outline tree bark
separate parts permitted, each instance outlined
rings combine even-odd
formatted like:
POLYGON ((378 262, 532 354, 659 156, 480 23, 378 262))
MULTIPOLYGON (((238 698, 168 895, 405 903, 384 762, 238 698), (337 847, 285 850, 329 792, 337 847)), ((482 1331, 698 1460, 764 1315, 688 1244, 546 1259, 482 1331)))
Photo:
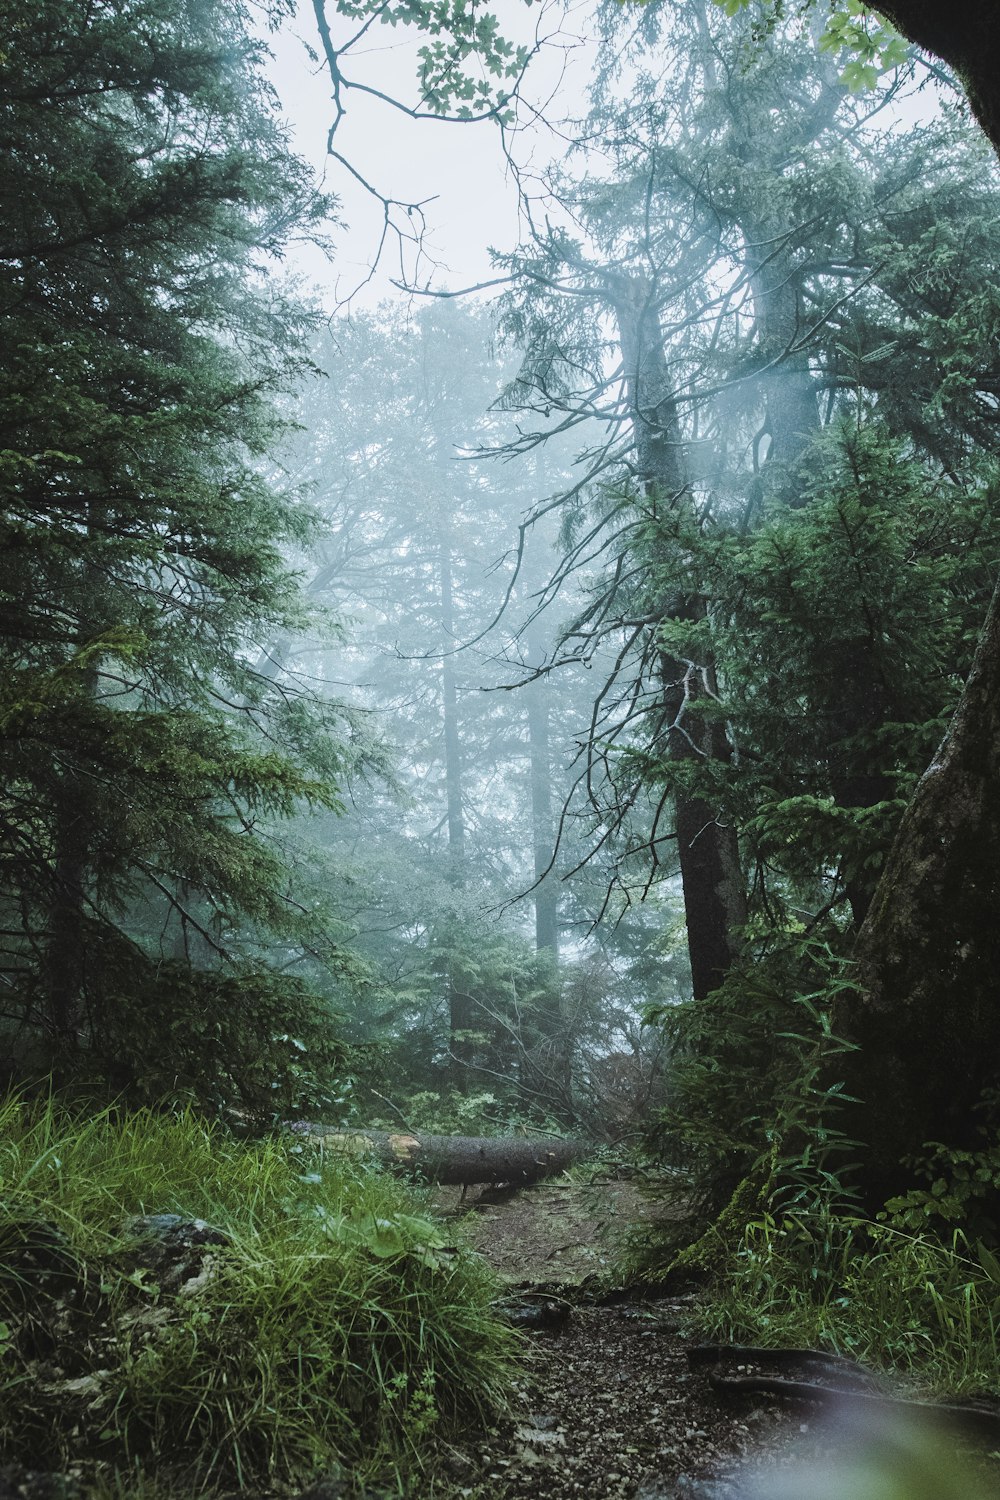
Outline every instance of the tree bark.
POLYGON ((583 1142, 549 1138, 531 1140, 515 1137, 484 1138, 436 1135, 408 1132, 352 1131, 312 1124, 293 1124, 293 1131, 323 1140, 325 1148, 339 1152, 373 1157, 382 1165, 401 1174, 421 1176, 444 1185, 495 1183, 526 1185, 563 1170, 582 1158, 589 1149, 583 1142))
POLYGON ((996 1087, 1000 1054, 1000 1008, 996 993, 1000 962, 1000 641, 1000 588, 995 592, 971 672, 950 729, 908 807, 856 947, 860 992, 844 996, 834 1019, 834 1029, 860 1045, 848 1064, 848 1089, 860 1098, 860 1133, 870 1149, 866 1175, 873 1200, 899 1187, 900 1159, 932 1140, 958 1147, 975 1146, 978 1117, 972 1112, 983 1090, 996 1087))
MULTIPOLYGON (((701 999, 721 984, 741 951, 747 908, 735 827, 722 821, 719 810, 702 797, 679 790, 675 798, 675 823, 694 996, 701 999)), ((668 509, 683 503, 689 489, 661 330, 649 287, 640 277, 614 277, 612 294, 632 412, 638 471, 653 504, 668 509)), ((731 752, 724 725, 711 710, 716 696, 715 664, 709 656, 695 663, 661 652, 663 714, 668 726, 667 753, 674 762, 729 761, 731 752)), ((705 608, 692 579, 692 592, 663 602, 662 617, 697 624, 705 618, 705 608)))
POLYGON ((555 963, 558 958, 558 886, 551 865, 554 834, 552 807, 552 782, 549 743, 549 711, 545 696, 546 684, 542 681, 529 683, 526 687, 533 842, 535 931, 536 951, 549 953, 555 963))
POLYGON ((922 48, 940 58, 952 68, 965 86, 973 113, 996 149, 1000 154, 1000 12, 994 0, 879 0, 878 9, 902 34, 922 48))
MULTIPOLYGON (((806 347, 790 353, 801 334, 801 298, 791 254, 774 252, 773 243, 788 235, 792 226, 766 218, 752 219, 743 213, 739 217, 744 242, 758 338, 757 343, 760 361, 775 364, 761 379, 761 392, 765 407, 764 426, 769 444, 761 478, 766 488, 769 476, 779 471, 777 496, 789 508, 798 508, 805 502, 794 466, 819 429, 818 389, 810 368, 810 350, 806 347)), ((754 151, 753 135, 742 148, 748 156, 754 151)))
MULTIPOLYGON (((555 839, 549 730, 548 683, 544 678, 525 684, 528 727, 530 787, 533 845, 535 938, 536 952, 549 960, 536 1013, 537 1039, 526 1050, 525 1083, 535 1091, 550 1091, 553 1115, 565 1123, 573 1122, 573 1074, 574 1038, 566 1012, 562 983, 559 975, 558 880, 551 866, 555 839)), ((528 640, 529 659, 539 663, 544 660, 544 651, 528 640)))

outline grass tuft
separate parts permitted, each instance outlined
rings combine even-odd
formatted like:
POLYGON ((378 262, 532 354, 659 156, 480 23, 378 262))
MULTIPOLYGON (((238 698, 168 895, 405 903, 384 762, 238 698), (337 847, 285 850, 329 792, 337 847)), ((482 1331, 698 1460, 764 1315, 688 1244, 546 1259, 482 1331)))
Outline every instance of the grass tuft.
POLYGON ((444 1437, 502 1403, 514 1355, 514 1336, 497 1322, 489 1306, 496 1289, 487 1267, 467 1250, 448 1245, 418 1193, 355 1163, 323 1158, 322 1144, 280 1139, 241 1143, 192 1113, 171 1117, 148 1111, 77 1116, 53 1100, 36 1105, 14 1096, 0 1106, 0 1433, 2 1459, 49 1471, 81 1465, 103 1494, 175 1470, 189 1486, 269 1487, 300 1483, 341 1468, 363 1479, 421 1468, 436 1436, 444 1437), (178 1287, 145 1263, 128 1223, 133 1216, 168 1213, 204 1220, 224 1233, 227 1243, 209 1246, 178 1287))
POLYGON ((735 1250, 729 1252, 695 1317, 699 1334, 714 1341, 769 1346, 825 1348, 896 1374, 917 1390, 936 1395, 1000 1395, 1000 1266, 985 1247, 972 1248, 959 1230, 943 1240, 930 1233, 905 1233, 889 1225, 858 1219, 827 1219, 820 1227, 806 1216, 763 1216, 746 1227, 735 1250))

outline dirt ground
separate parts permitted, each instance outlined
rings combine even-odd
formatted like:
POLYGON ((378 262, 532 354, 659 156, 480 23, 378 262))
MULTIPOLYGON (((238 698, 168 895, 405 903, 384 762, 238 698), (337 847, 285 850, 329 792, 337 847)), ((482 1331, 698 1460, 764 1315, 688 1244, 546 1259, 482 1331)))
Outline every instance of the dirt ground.
MULTIPOLYGON (((459 1190, 437 1190, 437 1212, 460 1216, 473 1245, 495 1266, 508 1288, 506 1303, 517 1319, 540 1309, 539 1324, 526 1330, 525 1374, 516 1391, 512 1419, 448 1456, 450 1500, 708 1500, 856 1500, 921 1493, 937 1500, 974 1500, 976 1484, 952 1486, 957 1470, 949 1447, 942 1485, 917 1491, 896 1488, 895 1471, 916 1440, 905 1423, 889 1432, 884 1419, 842 1411, 831 1418, 815 1406, 720 1395, 713 1390, 704 1369, 690 1367, 685 1323, 691 1312, 690 1298, 607 1301, 599 1275, 615 1263, 629 1227, 663 1212, 636 1184, 609 1179, 585 1184, 565 1179, 507 1193, 488 1191, 460 1202, 459 1190)), ((1000 1471, 995 1466, 982 1495, 1000 1494, 1000 1471)), ((926 1463, 936 1465, 939 1451, 931 1448, 926 1463)))
POLYGON ((589 1279, 609 1270, 620 1259, 629 1229, 664 1213, 664 1208, 635 1181, 610 1177, 584 1183, 566 1177, 520 1189, 471 1189, 463 1201, 461 1188, 437 1188, 432 1201, 436 1212, 461 1219, 471 1245, 489 1261, 504 1281, 514 1286, 577 1288, 589 1279))

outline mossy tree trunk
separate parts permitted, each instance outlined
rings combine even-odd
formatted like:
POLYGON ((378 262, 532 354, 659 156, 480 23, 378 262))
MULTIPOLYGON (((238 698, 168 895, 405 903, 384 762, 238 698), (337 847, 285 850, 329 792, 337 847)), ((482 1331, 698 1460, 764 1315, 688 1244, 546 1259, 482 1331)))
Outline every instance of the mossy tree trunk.
POLYGON ((858 1132, 869 1147, 866 1174, 873 1200, 900 1186, 900 1159, 934 1140, 957 1146, 975 1145, 979 1096, 1000 1081, 1000 994, 1000 587, 994 595, 970 675, 949 731, 908 807, 856 947, 860 990, 842 1001, 835 1028, 861 1046, 848 1062, 848 1085, 861 1100, 858 1132))
POLYGON ((973 112, 996 149, 1000 153, 1000 11, 995 0, 879 0, 878 9, 904 35, 919 46, 944 60, 958 75, 966 89, 973 112))
MULTIPOLYGON (((867 1144, 866 1187, 873 1203, 894 1190, 905 1176, 899 1162, 933 1139, 955 1146, 975 1144, 981 1094, 1000 1083, 1000 1000, 996 991, 1000 964, 1000 585, 993 597, 969 678, 950 729, 907 810, 856 946, 860 990, 840 1001, 834 1027, 861 1045, 848 1064, 848 1084, 861 1100, 854 1128, 867 1144)), ((964 83, 976 118, 1000 155, 1000 8, 991 0, 880 0, 879 9, 906 37, 950 64, 964 83)))

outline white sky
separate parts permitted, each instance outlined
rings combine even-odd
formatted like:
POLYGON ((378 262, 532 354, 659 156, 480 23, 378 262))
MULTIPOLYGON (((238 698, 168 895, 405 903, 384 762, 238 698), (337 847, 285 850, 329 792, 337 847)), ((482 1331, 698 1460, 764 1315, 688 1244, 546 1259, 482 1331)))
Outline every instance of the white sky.
MULTIPOLYGON (((353 93, 347 97, 348 112, 337 134, 337 147, 358 171, 383 194, 410 201, 429 199, 427 247, 440 267, 424 262, 420 279, 454 289, 490 278, 489 247, 511 250, 518 240, 518 197, 494 123, 453 124, 411 120, 383 103, 353 93)), ((300 251, 292 263, 321 293, 323 303, 331 309, 364 282, 381 235, 382 209, 326 153, 326 139, 332 116, 331 85, 325 62, 310 61, 304 43, 320 51, 310 0, 302 0, 300 15, 268 42, 275 57, 269 72, 292 130, 294 148, 323 178, 325 188, 339 198, 346 228, 335 232, 336 252, 332 265, 317 251, 300 251)), ((579 39, 594 30, 587 22, 592 0, 554 0, 529 8, 519 0, 499 0, 495 7, 509 38, 528 43, 538 22, 546 34, 553 32, 565 8, 570 11, 570 24, 532 65, 527 93, 555 118, 582 112, 595 43, 579 39)), ((414 96, 416 42, 397 29, 373 28, 354 57, 352 75, 404 100, 414 96)), ((518 137, 518 161, 541 166, 562 152, 562 142, 552 131, 538 127, 518 137)), ((391 277, 400 278, 399 245, 389 242, 378 275, 354 298, 354 307, 370 305, 393 292, 391 277)), ((326 6, 337 46, 355 29, 336 16, 335 0, 326 6)))
MULTIPOLYGON (((344 227, 335 231, 332 263, 317 250, 301 246, 288 260, 331 312, 349 300, 354 309, 373 305, 383 298, 406 295, 393 289, 392 279, 453 290, 488 280, 493 274, 488 249, 511 250, 519 240, 519 196, 494 123, 453 124, 430 120, 414 122, 384 103, 353 93, 347 96, 347 114, 337 134, 336 147, 360 174, 385 195, 413 202, 428 199, 426 249, 432 259, 416 264, 411 253, 401 271, 398 241, 388 238, 377 273, 367 280, 382 232, 382 208, 355 183, 341 165, 327 157, 327 135, 333 115, 332 88, 325 60, 311 61, 306 46, 321 51, 311 0, 299 0, 300 14, 267 42, 275 56, 269 73, 291 127, 294 149, 315 168, 326 189, 339 199, 344 227)), ((593 14, 597 0, 494 0, 493 7, 509 40, 530 45, 537 30, 548 39, 529 71, 524 94, 556 128, 538 125, 522 130, 513 151, 521 167, 541 169, 566 151, 558 122, 587 112, 587 89, 597 52, 593 14)), ((373 27, 345 67, 349 75, 402 100, 415 99, 416 48, 423 39, 396 28, 373 27)), ((888 115, 902 124, 926 118, 939 107, 936 89, 896 102, 888 115)), ((336 46, 341 47, 358 27, 337 14, 337 0, 327 0, 326 10, 336 46)))

